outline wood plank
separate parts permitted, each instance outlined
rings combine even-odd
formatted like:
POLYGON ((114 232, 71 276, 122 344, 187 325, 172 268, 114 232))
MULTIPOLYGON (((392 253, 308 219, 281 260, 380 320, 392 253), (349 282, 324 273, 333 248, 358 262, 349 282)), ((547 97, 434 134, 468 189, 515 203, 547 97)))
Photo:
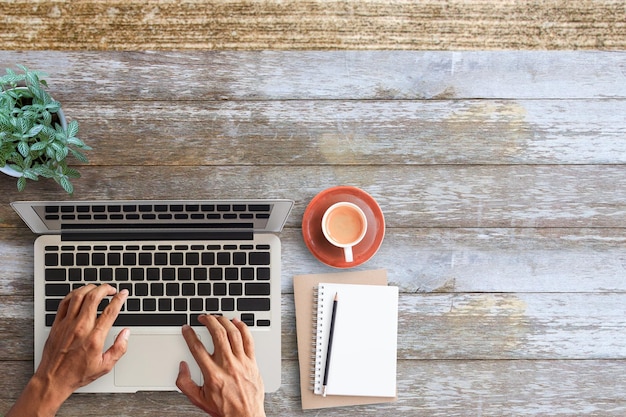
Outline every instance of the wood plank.
MULTIPOLYGON (((494 292, 498 293, 541 292, 605 293, 626 292, 625 265, 623 247, 626 242, 626 228, 526 229, 483 229, 395 228, 388 229, 382 246, 377 254, 368 262, 356 269, 387 269, 390 283, 406 293, 434 293, 494 292)), ((18 295, 33 297, 33 244, 35 237, 27 228, 0 229, 3 238, 0 242, 0 263, 3 267, 0 282, 0 296, 18 295)), ((313 257, 304 244, 300 229, 288 228, 280 234, 283 246, 282 259, 282 290, 285 295, 293 293, 292 276, 300 274, 334 272, 338 271, 322 264, 313 257)))
MULTIPOLYGON (((519 416, 564 416, 581 415, 622 416, 626 411, 626 402, 623 393, 626 388, 626 362, 621 360, 484 361, 400 361, 398 368, 399 400, 394 403, 323 410, 324 415, 337 417, 394 415, 399 416, 445 416, 474 414, 484 416, 514 415, 519 416)), ((59 417, 127 415, 140 416, 163 415, 205 416, 179 393, 143 392, 135 394, 74 394, 58 413, 59 417)), ((301 410, 298 369, 296 360, 283 361, 283 385, 277 393, 266 395, 266 411, 269 416, 305 416, 316 415, 314 411, 306 412, 301 410)), ((32 362, 0 362, 0 410, 7 410, 19 393, 18 387, 22 386, 31 371, 32 362)))
POLYGON ((188 102, 152 101, 99 103, 95 113, 92 104, 70 103, 64 107, 67 116, 80 122, 81 135, 95 150, 89 153, 91 163, 97 165, 154 165, 153 148, 159 149, 160 165, 368 165, 507 164, 626 164, 626 127, 622 121, 626 110, 626 100, 589 99, 585 100, 492 100, 394 101, 295 100, 262 102, 254 101, 198 101, 188 102))
POLYGON ((495 3, 483 0, 465 1, 460 0, 419 2, 370 0, 366 1, 276 0, 253 1, 249 0, 222 1, 216 0, 177 2, 173 0, 117 0, 104 3, 92 0, 75 0, 70 4, 45 0, 16 0, 0 4, 5 23, 1 33, 4 49, 80 49, 84 50, 193 49, 419 49, 427 50, 464 49, 597 49, 602 48, 625 49, 624 8, 620 1, 604 0, 570 2, 565 0, 546 2, 535 0, 495 3))
MULTIPOLYGON (((626 353, 626 294, 564 293, 413 294, 401 293, 399 305, 398 359, 434 360, 449 359, 475 360, 480 359, 524 359, 528 360, 547 359, 626 359, 626 353)), ((0 343, 1 360, 32 360, 32 297, 0 297, 0 333, 4 335, 0 343)), ((296 359, 295 319, 292 295, 285 294, 282 298, 283 336, 283 359, 296 359)))
POLYGON ((439 100, 462 99, 553 99, 626 98, 626 84, 622 82, 626 66, 626 52, 578 51, 491 51, 469 52, 441 51, 437 52, 403 51, 297 51, 219 52, 202 51, 114 52, 0 51, 0 62, 9 67, 19 64, 46 71, 52 94, 64 103, 82 100, 122 102, 132 100, 287 100, 307 99, 360 100, 366 99, 439 100))
MULTIPOLYGON (((91 166, 81 168, 83 177, 75 182, 75 193, 82 199, 186 199, 191 198, 290 198, 297 202, 288 222, 288 227, 299 227, 306 205, 317 193, 331 185, 355 185, 367 191, 377 200, 385 214, 388 227, 470 227, 487 228, 510 227, 532 228, 541 227, 622 227, 626 220, 626 190, 623 186, 626 165, 599 165, 545 166, 541 165, 497 166, 486 165, 466 166, 384 166, 225 166, 213 167, 121 166, 116 168, 91 166)), ((29 184, 26 191, 20 194, 15 193, 15 184, 12 178, 1 177, 0 186, 0 202, 7 198, 23 200, 70 200, 55 183, 43 181, 29 184)), ((0 206, 0 225, 22 225, 21 221, 7 204, 0 206)))

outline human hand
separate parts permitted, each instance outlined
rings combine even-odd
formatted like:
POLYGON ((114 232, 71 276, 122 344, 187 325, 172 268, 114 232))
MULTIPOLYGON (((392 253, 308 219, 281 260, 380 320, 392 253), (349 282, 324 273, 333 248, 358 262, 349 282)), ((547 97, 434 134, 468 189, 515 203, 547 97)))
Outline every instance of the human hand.
POLYGON ((200 322, 206 326, 213 339, 214 353, 209 354, 193 329, 189 326, 183 326, 182 332, 191 353, 200 367, 205 383, 199 387, 191 378, 187 362, 181 362, 179 374, 176 383, 179 389, 189 398, 192 403, 214 417, 264 417, 264 386, 255 360, 253 339, 247 326, 239 320, 230 321, 223 317, 204 315, 199 318, 200 322))
POLYGON ((113 324, 128 294, 127 290, 116 294, 114 288, 106 284, 99 286, 91 284, 75 290, 66 296, 59 306, 57 314, 44 348, 41 362, 21 396, 6 417, 32 415, 53 416, 67 398, 78 388, 84 386, 110 371, 116 363, 126 351, 129 330, 125 329, 120 333, 111 347, 103 353, 105 339, 113 324), (97 308, 102 299, 115 294, 115 295, 99 317, 97 317, 97 308))

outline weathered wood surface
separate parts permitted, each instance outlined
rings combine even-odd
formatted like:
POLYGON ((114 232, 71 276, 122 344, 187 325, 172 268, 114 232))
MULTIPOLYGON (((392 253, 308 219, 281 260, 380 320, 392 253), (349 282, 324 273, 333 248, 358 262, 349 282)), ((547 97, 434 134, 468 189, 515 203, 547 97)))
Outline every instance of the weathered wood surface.
POLYGON ((623 49, 626 44, 625 10, 623 2, 616 0, 557 0, 551 1, 531 0, 494 2, 483 0, 414 1, 400 0, 297 0, 197 0, 180 2, 175 0, 115 0, 106 1, 82 0, 63 2, 48 0, 7 0, 0 2, 0 14, 3 18, 0 34, 5 49, 76 49, 80 50, 197 49, 415 49, 423 50, 468 49, 559 49, 606 48, 623 49))
MULTIPOLYGON (((385 241, 374 259, 357 269, 386 268, 392 285, 400 287, 399 399, 396 403, 322 411, 328 416, 573 415, 621 416, 625 414, 626 312, 626 227, 626 54, 591 52, 253 52, 187 53, 0 52, 0 61, 11 66, 18 62, 47 70, 54 95, 63 101, 68 116, 81 122, 81 136, 93 146, 90 165, 82 166, 75 199, 278 197, 295 199, 296 205, 283 233, 283 384, 280 391, 265 398, 269 415, 316 415, 300 411, 292 275, 332 271, 314 259, 301 239, 301 218, 308 202, 321 190, 337 184, 357 185, 372 194, 382 206, 388 226, 385 241)), ((52 182, 30 183, 22 195, 16 192, 13 178, 0 178, 0 412, 7 410, 32 371, 32 234, 7 205, 11 200, 68 199, 52 182)), ((71 398, 58 415, 201 415, 178 394, 144 393, 133 395, 78 395, 71 398)))

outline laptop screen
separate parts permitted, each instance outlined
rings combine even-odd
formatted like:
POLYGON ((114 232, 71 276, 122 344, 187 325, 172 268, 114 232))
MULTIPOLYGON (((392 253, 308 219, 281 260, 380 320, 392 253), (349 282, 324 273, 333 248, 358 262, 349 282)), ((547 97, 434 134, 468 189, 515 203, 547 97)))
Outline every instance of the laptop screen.
POLYGON ((173 231, 224 231, 277 232, 281 231, 293 204, 290 200, 130 200, 123 201, 114 201, 25 202, 16 202, 11 205, 35 234, 58 234, 68 232, 74 233, 87 232, 91 233, 124 231, 129 233, 139 231, 155 233, 173 231))

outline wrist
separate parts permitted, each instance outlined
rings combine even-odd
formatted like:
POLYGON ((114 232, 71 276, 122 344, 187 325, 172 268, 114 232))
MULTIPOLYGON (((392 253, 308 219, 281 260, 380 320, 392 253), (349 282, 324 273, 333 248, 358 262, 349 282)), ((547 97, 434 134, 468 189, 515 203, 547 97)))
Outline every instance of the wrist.
POLYGON ((48 379, 39 376, 35 374, 30 380, 23 391, 15 404, 8 413, 6 417, 30 416, 35 417, 53 417, 67 398, 71 395, 71 392, 67 393, 59 389, 59 384, 55 384, 48 379))

